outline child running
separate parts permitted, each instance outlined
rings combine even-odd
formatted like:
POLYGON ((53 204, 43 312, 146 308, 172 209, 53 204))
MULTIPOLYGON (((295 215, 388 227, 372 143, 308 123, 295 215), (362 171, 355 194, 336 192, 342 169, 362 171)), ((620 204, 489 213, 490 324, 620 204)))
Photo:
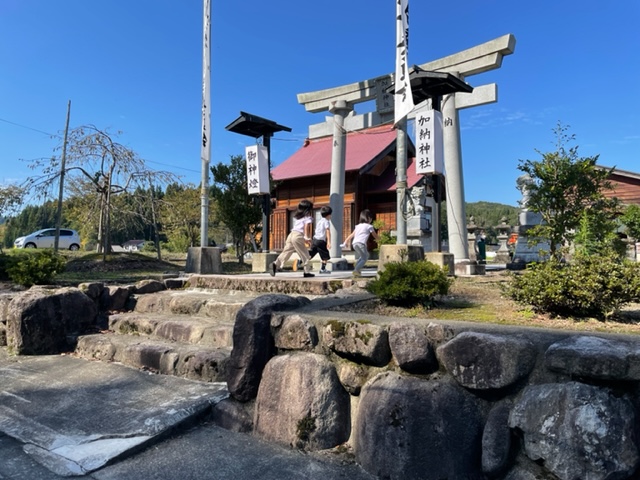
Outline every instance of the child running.
POLYGON ((362 277, 362 269, 369 257, 367 246, 367 242, 370 235, 376 240, 379 238, 374 228, 371 224, 373 217, 369 209, 364 209, 360 215, 360 223, 356 225, 353 231, 345 240, 341 247, 346 248, 353 238, 353 249, 355 250, 357 261, 354 267, 353 277, 362 277))
POLYGON ((293 227, 286 240, 284 248, 282 252, 270 266, 269 272, 271 276, 275 276, 276 272, 286 263, 291 255, 296 252, 301 260, 304 271, 303 277, 314 277, 315 275, 311 273, 310 260, 307 243, 311 241, 311 236, 313 232, 313 203, 305 199, 300 202, 294 216, 294 222, 293 227))
MULTIPOLYGON (((330 259, 329 249, 331 248, 330 237, 330 221, 332 213, 332 208, 329 206, 323 206, 320 211, 322 218, 318 221, 316 226, 312 244, 309 254, 310 259, 319 253, 322 263, 321 268, 319 271, 320 274, 328 274, 332 273, 326 268, 328 260, 330 259)), ((293 269, 297 271, 298 260, 295 260, 293 269)))

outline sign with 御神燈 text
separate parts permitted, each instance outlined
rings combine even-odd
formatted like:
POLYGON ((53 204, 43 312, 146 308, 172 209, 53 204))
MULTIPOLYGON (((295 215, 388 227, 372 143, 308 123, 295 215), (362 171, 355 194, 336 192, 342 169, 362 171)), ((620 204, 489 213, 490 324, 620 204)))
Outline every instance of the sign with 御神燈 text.
POLYGON ((417 174, 444 174, 443 148, 442 123, 442 116, 441 112, 434 110, 429 110, 417 114, 415 118, 416 161, 415 164, 417 174))
POLYGON ((269 165, 268 152, 266 146, 257 145, 247 146, 245 150, 247 174, 248 186, 248 194, 270 194, 269 183, 269 165))

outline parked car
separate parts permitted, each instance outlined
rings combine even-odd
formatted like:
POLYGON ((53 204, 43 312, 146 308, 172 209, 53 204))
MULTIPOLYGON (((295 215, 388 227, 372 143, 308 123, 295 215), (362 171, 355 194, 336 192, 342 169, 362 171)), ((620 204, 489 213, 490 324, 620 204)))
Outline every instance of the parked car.
POLYGON ((122 244, 123 249, 130 252, 141 251, 144 246, 145 242, 144 240, 130 240, 122 244))
MULTIPOLYGON (((36 231, 26 236, 20 237, 15 240, 14 245, 15 248, 53 248, 54 246, 56 230, 55 228, 49 228, 36 231)), ((79 250, 81 242, 79 235, 76 231, 68 229, 61 229, 60 228, 59 248, 75 251, 79 250)))

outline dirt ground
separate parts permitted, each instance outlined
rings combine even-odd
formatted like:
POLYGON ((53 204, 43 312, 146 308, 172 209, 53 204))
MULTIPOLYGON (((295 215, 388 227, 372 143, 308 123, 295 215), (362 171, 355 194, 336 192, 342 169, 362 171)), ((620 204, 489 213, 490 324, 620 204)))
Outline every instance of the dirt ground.
POLYGON ((462 277, 456 278, 447 296, 438 299, 437 305, 430 309, 419 307, 408 308, 388 306, 378 300, 369 301, 350 311, 389 316, 438 319, 516 325, 565 330, 631 334, 640 334, 640 304, 628 304, 615 318, 602 321, 595 319, 573 319, 553 317, 535 313, 531 309, 516 303, 502 294, 500 285, 509 281, 509 274, 505 272, 490 272, 485 276, 462 277))

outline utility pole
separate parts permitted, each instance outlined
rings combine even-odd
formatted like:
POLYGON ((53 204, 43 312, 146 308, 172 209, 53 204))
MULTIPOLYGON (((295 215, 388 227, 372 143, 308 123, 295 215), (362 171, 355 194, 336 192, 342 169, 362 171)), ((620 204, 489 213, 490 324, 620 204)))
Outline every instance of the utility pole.
POLYGON ((61 162, 61 167, 59 187, 59 193, 56 216, 56 229, 54 243, 54 252, 58 253, 59 243, 61 220, 62 205, 63 197, 66 162, 66 152, 68 132, 70 116, 70 108, 71 102, 69 99, 68 105, 64 135, 61 162))

